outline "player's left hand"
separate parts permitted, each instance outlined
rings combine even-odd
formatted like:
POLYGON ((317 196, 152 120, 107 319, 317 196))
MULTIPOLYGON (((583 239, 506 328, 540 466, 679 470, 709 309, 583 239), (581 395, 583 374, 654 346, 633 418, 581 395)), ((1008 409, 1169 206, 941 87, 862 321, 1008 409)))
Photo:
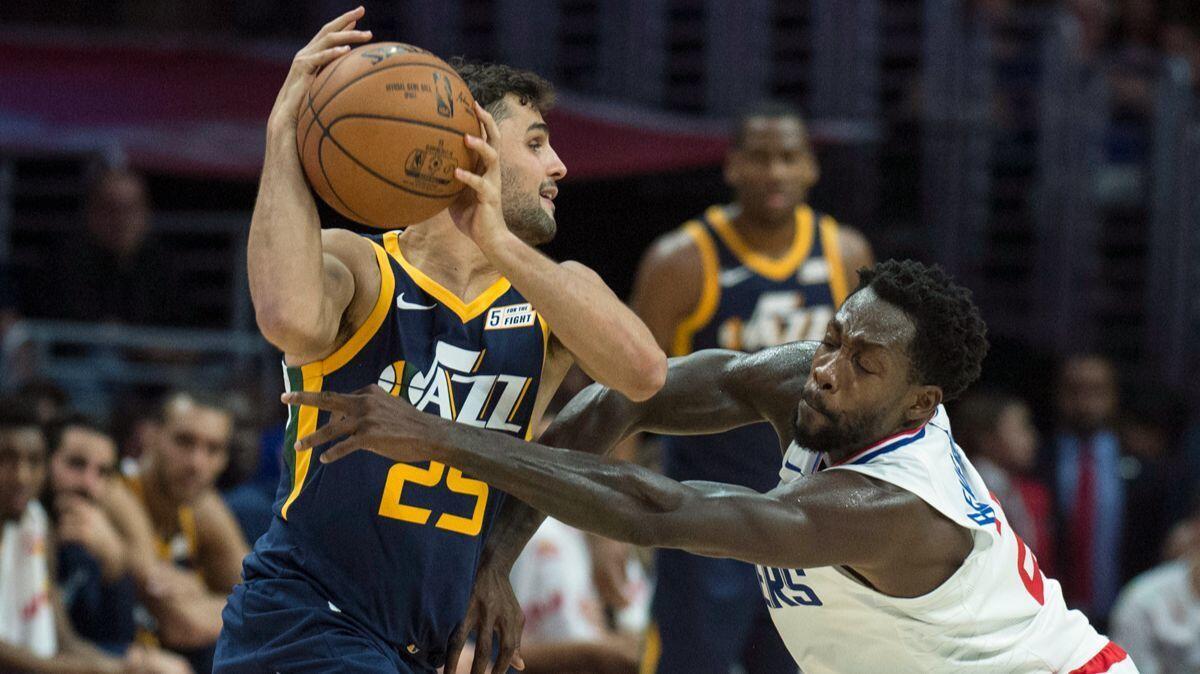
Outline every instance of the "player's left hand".
POLYGON ((408 401, 392 396, 376 385, 370 385, 351 394, 327 392, 298 392, 286 393, 280 398, 285 404, 305 405, 331 412, 331 420, 312 433, 294 443, 297 450, 309 449, 342 438, 339 442, 323 451, 319 458, 322 463, 331 463, 359 450, 365 449, 399 462, 417 462, 431 459, 432 448, 448 424, 439 417, 418 411, 408 401))
POLYGON ((500 131, 495 119, 477 102, 474 109, 483 127, 484 137, 469 135, 464 136, 464 143, 479 156, 479 173, 474 173, 461 167, 455 169, 455 177, 466 185, 470 190, 451 210, 453 219, 460 230, 474 241, 484 251, 495 238, 508 232, 503 216, 501 193, 501 170, 498 151, 500 131))

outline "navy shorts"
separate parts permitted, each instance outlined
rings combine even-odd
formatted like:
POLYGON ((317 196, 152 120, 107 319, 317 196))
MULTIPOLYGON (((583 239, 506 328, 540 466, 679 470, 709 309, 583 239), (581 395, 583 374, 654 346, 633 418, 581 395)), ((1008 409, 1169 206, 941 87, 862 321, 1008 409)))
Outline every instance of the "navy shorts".
POLYGON ((301 580, 257 579, 236 585, 222 613, 223 628, 217 643, 213 672, 223 674, 327 673, 422 674, 436 671, 406 658, 339 611, 301 580))
POLYGON ((646 650, 647 659, 642 670, 666 674, 727 674, 736 665, 748 674, 797 674, 798 668, 779 636, 763 599, 754 566, 740 561, 700 557, 676 550, 660 550, 657 555, 657 582, 652 609, 656 632, 646 650))

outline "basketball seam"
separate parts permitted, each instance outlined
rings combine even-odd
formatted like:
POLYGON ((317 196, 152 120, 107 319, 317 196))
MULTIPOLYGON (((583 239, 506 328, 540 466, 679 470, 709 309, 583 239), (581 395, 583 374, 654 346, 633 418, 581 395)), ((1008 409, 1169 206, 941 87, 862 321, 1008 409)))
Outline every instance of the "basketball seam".
POLYGON ((461 81, 461 77, 458 73, 447 67, 442 67, 435 64, 425 63, 397 63, 364 73, 345 83, 331 95, 329 99, 316 112, 321 113, 327 106, 333 102, 342 91, 359 81, 380 72, 396 68, 403 67, 424 66, 433 69, 442 71, 453 75, 461 81))
POLYGON ((458 135, 465 135, 464 131, 448 126, 443 126, 438 124, 417 119, 387 115, 370 114, 364 113, 355 113, 342 115, 329 122, 327 129, 331 129, 336 123, 346 119, 375 119, 405 122, 417 125, 428 127, 458 135))
MULTIPOLYGON (((342 58, 337 61, 314 92, 310 87, 307 93, 308 95, 309 108, 313 113, 313 118, 306 127, 301 147, 306 141, 312 126, 315 123, 317 115, 314 104, 315 98, 331 80, 334 73, 342 64, 349 60, 348 58, 342 58)), ((349 57, 349 53, 345 56, 349 57)))
MULTIPOLYGON (((339 194, 329 178, 324 165, 322 149, 323 144, 326 139, 331 140, 338 148, 341 151, 349 157, 351 156, 330 136, 326 127, 317 120, 317 124, 322 130, 322 137, 318 142, 318 146, 316 150, 318 163, 326 183, 329 188, 331 193, 345 208, 350 213, 361 222, 367 222, 367 219, 360 214, 347 203, 339 194)), ((314 118, 317 116, 314 110, 314 118)))
POLYGON ((321 125, 324 132, 322 141, 327 138, 336 146, 352 161, 374 177, 395 188, 417 196, 436 198, 447 198, 456 196, 462 192, 463 187, 453 193, 443 194, 421 192, 404 186, 394 182, 372 169, 343 147, 341 143, 334 138, 329 130, 335 124, 343 119, 354 118, 367 118, 388 119, 396 121, 404 121, 426 126, 430 126, 437 129, 454 133, 461 135, 460 131, 404 118, 395 118, 380 116, 356 115, 346 115, 336 119, 327 126, 321 125))

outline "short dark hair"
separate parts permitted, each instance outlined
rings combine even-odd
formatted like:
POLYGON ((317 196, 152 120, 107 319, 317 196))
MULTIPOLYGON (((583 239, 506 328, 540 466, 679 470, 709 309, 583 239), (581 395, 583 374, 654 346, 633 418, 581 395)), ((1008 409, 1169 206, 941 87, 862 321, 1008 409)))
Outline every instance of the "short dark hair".
POLYGON ((31 401, 24 397, 11 396, 0 399, 0 431, 33 428, 43 431, 35 407, 31 401))
POLYGON ((167 420, 171 406, 180 400, 187 400, 199 407, 216 410, 225 414, 235 421, 239 418, 232 399, 228 393, 203 390, 190 390, 180 389, 169 392, 162 398, 158 411, 158 420, 162 422, 167 420))
POLYGON ((736 148, 743 147, 747 129, 751 120, 764 118, 769 119, 788 118, 795 119, 803 124, 804 118, 799 108, 788 102, 777 100, 768 99, 760 101, 749 107, 743 109, 737 114, 732 132, 732 145, 736 148))
POLYGON ((939 265, 928 266, 914 260, 889 260, 859 270, 860 283, 856 291, 870 287, 882 299, 900 308, 912 319, 915 326, 915 334, 909 349, 915 376, 920 383, 936 385, 942 389, 944 400, 949 401, 959 396, 980 376, 983 360, 988 350, 986 325, 967 288, 955 283, 939 265))
POLYGON ((555 100, 554 88, 547 80, 531 71, 514 68, 503 64, 470 62, 461 57, 455 57, 450 60, 450 64, 466 83, 474 99, 499 121, 509 114, 504 105, 505 95, 514 94, 522 105, 528 105, 543 114, 553 107, 555 100))
POLYGON ((96 420, 81 413, 75 412, 67 412, 50 421, 44 427, 47 445, 47 456, 53 456, 57 451, 62 441, 63 436, 69 428, 79 428, 103 435, 112 439, 112 434, 106 427, 96 420))

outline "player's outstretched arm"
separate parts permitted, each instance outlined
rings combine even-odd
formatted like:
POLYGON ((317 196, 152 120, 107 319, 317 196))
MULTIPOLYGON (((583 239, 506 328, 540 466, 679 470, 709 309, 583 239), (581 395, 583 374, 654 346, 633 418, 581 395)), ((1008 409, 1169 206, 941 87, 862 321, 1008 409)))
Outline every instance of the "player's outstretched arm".
POLYGON ((628 307, 624 305, 593 270, 575 261, 556 263, 512 233, 504 222, 501 203, 501 173, 497 148, 501 140, 501 131, 491 114, 477 103, 476 111, 486 133, 486 139, 467 135, 465 143, 479 154, 483 170, 478 175, 460 168, 455 170, 456 177, 471 188, 473 195, 451 211, 456 223, 479 247, 491 262, 542 314, 556 338, 588 375, 634 399, 646 399, 661 388, 666 373, 666 358, 648 329, 628 307))
POLYGON ((307 45, 297 53, 268 120, 264 164, 248 240, 248 275, 258 326, 266 338, 290 356, 302 361, 323 357, 333 350, 343 314, 354 297, 357 279, 363 279, 362 288, 378 288, 363 277, 378 274, 370 244, 347 232, 322 234, 316 206, 305 179, 296 144, 297 120, 306 90, 320 68, 349 50, 350 46, 370 40, 370 32, 353 29, 363 14, 361 6, 327 23, 307 45))
POLYGON ((366 390, 360 394, 294 393, 285 395, 289 403, 311 405, 342 414, 344 418, 327 426, 320 438, 345 437, 321 455, 321 462, 329 463, 364 448, 398 461, 436 460, 454 466, 477 477, 569 525, 637 545, 674 548, 772 566, 793 568, 839 564, 872 565, 888 547, 882 537, 906 536, 920 517, 914 516, 919 499, 850 471, 827 471, 764 494, 738 486, 702 482, 680 483, 631 463, 613 461, 587 453, 549 447, 453 423, 421 413, 406 402, 379 391, 366 390))

